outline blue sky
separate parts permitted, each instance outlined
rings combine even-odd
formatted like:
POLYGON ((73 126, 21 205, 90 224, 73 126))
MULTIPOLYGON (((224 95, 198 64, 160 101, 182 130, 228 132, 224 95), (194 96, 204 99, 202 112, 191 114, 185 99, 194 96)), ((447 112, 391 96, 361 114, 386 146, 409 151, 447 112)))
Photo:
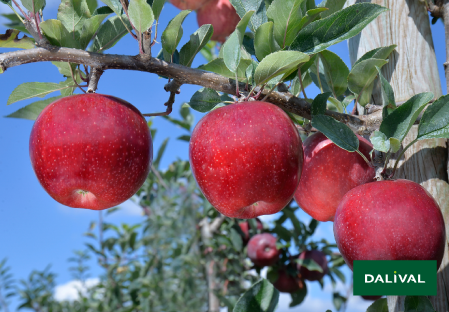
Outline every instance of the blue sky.
MULTIPOLYGON (((88 229, 90 221, 97 219, 98 213, 94 211, 68 208, 59 204, 49 197, 39 184, 31 167, 28 151, 28 141, 33 121, 0 117, 0 185, 3 192, 0 198, 0 260, 6 256, 16 279, 25 278, 34 269, 42 269, 51 264, 52 270, 58 274, 57 281, 61 295, 68 292, 68 283, 73 283, 67 260, 74 250, 84 249, 85 238, 81 235, 88 229)), ((162 105, 168 100, 168 94, 162 89, 166 81, 153 74, 129 71, 107 70, 100 80, 98 92, 108 94, 122 98, 136 106, 143 113, 160 112, 166 108, 162 105)), ((0 76, 0 116, 5 116, 34 101, 24 101, 6 106, 8 97, 15 87, 24 82, 58 82, 62 79, 55 66, 48 63, 36 63, 9 69, 0 76)), ((159 130, 154 142, 155 151, 166 137, 171 138, 162 162, 163 168, 178 157, 184 159, 188 159, 188 144, 174 139, 185 132, 160 118, 155 118, 154 123, 159 130)), ((303 305, 288 310, 289 296, 282 296, 279 305, 279 311, 324 311, 332 308, 330 281, 327 279, 325 291, 321 291, 317 282, 309 283, 309 294, 303 305)), ((443 66, 445 59, 443 24, 439 21, 436 25, 432 26, 435 48, 444 93, 446 93, 443 66)), ((112 222, 137 222, 142 219, 137 208, 130 204, 126 204, 124 209, 108 218, 112 222)), ((134 55, 138 53, 137 43, 129 35, 107 53, 134 55)), ((176 116, 181 104, 189 100, 191 96, 200 87, 183 85, 181 94, 177 96, 174 111, 176 116)), ((188 40, 189 35, 197 29, 195 13, 191 13, 183 23, 184 33, 180 46, 188 40)), ((164 29, 167 23, 180 11, 167 3, 161 15, 160 29, 164 29)), ((357 298, 351 298, 347 311, 352 312, 365 311, 369 303, 357 298)), ((347 43, 343 42, 329 49, 337 53, 350 67, 347 43)), ((316 235, 334 241, 331 223, 321 223, 316 235)), ((44 12, 46 19, 55 18, 59 1, 49 0, 44 12)), ((309 98, 319 93, 317 88, 309 87, 307 91, 309 98)), ((193 68, 204 63, 204 59, 199 55, 195 60, 193 68)), ((8 6, 0 4, 0 13, 10 13, 8 6)), ((311 219, 305 213, 299 212, 299 217, 306 222, 311 219)), ((200 119, 202 114, 195 112, 196 122, 200 119)), ((7 29, 0 25, 0 34, 7 29)), ((160 49, 159 45, 154 48, 154 54, 160 49)), ((350 272, 346 269, 345 274, 350 278, 350 272)), ((92 277, 100 272, 93 270, 92 277)), ((271 218, 267 217, 263 219, 269 222, 271 218)), ((0 24, 6 22, 0 18, 0 24)))

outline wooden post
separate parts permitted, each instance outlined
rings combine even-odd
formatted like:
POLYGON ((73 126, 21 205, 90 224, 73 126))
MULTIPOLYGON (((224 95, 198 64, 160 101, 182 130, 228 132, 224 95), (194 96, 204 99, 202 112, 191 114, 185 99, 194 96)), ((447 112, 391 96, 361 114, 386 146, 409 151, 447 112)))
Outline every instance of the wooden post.
MULTIPOLYGON (((349 40, 349 47, 350 59, 352 64, 366 52, 375 48, 395 44, 397 48, 390 57, 389 63, 382 68, 382 73, 393 87, 396 103, 402 103, 419 92, 432 91, 437 99, 442 93, 428 15, 423 1, 411 0, 371 0, 370 2, 387 7, 391 10, 383 14, 370 24, 357 36, 349 40)), ((447 166, 447 139, 432 139, 417 142, 405 153, 395 178, 405 178, 419 183, 427 189, 438 202, 445 218, 446 228, 446 234, 449 235, 449 190, 447 166)), ((449 311, 449 264, 447 246, 446 252, 441 266, 438 273, 438 296, 429 298, 437 312, 449 311)), ((389 312, 404 311, 404 297, 388 296, 389 312)), ((379 84, 376 82, 372 98, 372 104, 381 105, 381 96, 379 84)), ((418 126, 414 126, 404 141, 404 146, 416 138, 418 126)), ((359 2, 367 2, 358 0, 348 0, 346 6, 359 2)), ((394 165, 395 157, 391 158, 389 166, 394 165)), ((363 114, 365 110, 361 109, 359 113, 363 114)))

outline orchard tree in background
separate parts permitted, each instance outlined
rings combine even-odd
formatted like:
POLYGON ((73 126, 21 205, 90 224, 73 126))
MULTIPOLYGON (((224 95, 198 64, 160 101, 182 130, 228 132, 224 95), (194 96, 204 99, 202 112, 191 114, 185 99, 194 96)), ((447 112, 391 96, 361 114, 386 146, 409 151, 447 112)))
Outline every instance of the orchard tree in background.
MULTIPOLYGON (((104 185, 104 179, 126 180, 135 171, 145 172, 146 179, 134 197, 146 217, 140 224, 118 226, 104 221, 102 212, 86 234, 91 241, 71 259, 73 276, 80 282, 79 299, 71 302, 54 299, 55 274, 49 268, 31 273, 28 279, 15 283, 4 260, 0 265, 0 306, 8 311, 8 298, 18 296, 22 307, 40 311, 216 311, 223 305, 231 311, 275 311, 280 292, 291 293, 291 306, 300 305, 307 293, 307 282, 318 281, 323 287, 323 275, 329 276, 335 288, 336 278, 346 281, 338 267, 356 260, 425 259, 438 261, 438 297, 391 297, 375 301, 368 311, 448 311, 449 278, 447 246, 448 198, 446 141, 449 135, 449 97, 441 94, 427 11, 436 19, 442 17, 449 32, 449 4, 444 1, 374 1, 361 3, 351 0, 328 0, 316 5, 314 0, 246 0, 172 1, 182 10, 162 31, 157 25, 166 0, 104 0, 105 6, 99 6, 96 0, 62 1, 56 19, 44 18, 45 0, 0 0, 11 9, 7 33, 0 35, 0 47, 22 49, 0 54, 0 73, 7 77, 7 68, 35 62, 51 61, 64 78, 60 83, 22 83, 11 93, 7 104, 60 91, 59 96, 37 101, 7 116, 35 120, 43 129, 33 131, 30 147, 41 145, 33 166, 43 187, 57 200, 68 192, 65 188, 75 177, 89 182, 74 188, 75 207, 95 209, 108 208, 88 201, 104 200, 116 204, 111 185, 104 185), (188 132, 178 139, 190 142, 190 163, 179 159, 164 170, 158 167, 166 146, 166 139, 152 161, 151 139, 137 140, 142 131, 125 123, 124 107, 136 109, 116 98, 116 114, 94 114, 102 105, 79 107, 93 122, 75 125, 67 111, 57 115, 59 103, 70 102, 75 90, 94 94, 103 72, 112 69, 145 71, 169 79, 164 89, 170 94, 164 112, 142 116, 161 116, 188 132), (404 247, 404 241, 394 241, 398 251, 393 259, 385 249, 389 244, 344 245, 359 234, 368 235, 384 225, 386 237, 394 238, 387 223, 365 223, 361 232, 343 230, 353 226, 352 215, 359 213, 360 207, 352 204, 352 196, 369 196, 370 202, 407 193, 412 200, 389 206, 378 219, 397 218, 396 224, 417 222, 404 234, 411 249, 422 236, 427 237, 420 256, 404 247), (183 83, 202 86, 181 109, 181 120, 169 116, 183 83), (183 47, 177 47, 183 34, 182 23, 191 10, 197 10, 200 27, 183 47), (335 221, 334 227, 338 248, 324 240, 312 240, 318 221, 335 221), (127 33, 136 40, 136 56, 105 54, 127 33), (349 38, 351 69, 328 47, 349 38), (85 263, 92 256, 105 271, 97 284, 88 285, 89 269, 85 263), (281 211, 272 228, 257 223, 257 219, 237 220, 281 211), (308 226, 297 220, 293 195, 301 207, 314 218, 308 226), (313 99, 308 98, 304 89, 313 82, 322 92, 313 99), (190 108, 207 114, 194 129, 190 108), (198 52, 208 61, 198 68, 190 68, 198 52), (262 266, 268 266, 267 280, 259 278, 262 266), (121 128, 119 141, 114 130, 95 130, 121 128), (412 196, 422 193, 420 205, 412 196), (92 179, 102 172, 108 178, 92 179), (294 226, 289 230, 284 225, 288 220, 294 226), (92 153, 98 145, 104 152, 92 153), (415 182, 389 180, 404 178, 415 182), (302 138, 305 158, 303 167, 302 138), (352 102, 354 110, 346 111, 352 102), (430 218, 422 221, 422 213, 430 218)), ((345 310, 346 297, 334 291, 333 300, 336 310, 345 310)), ((90 103, 99 95, 76 95, 90 103)), ((153 140, 157 129, 151 129, 153 140)))

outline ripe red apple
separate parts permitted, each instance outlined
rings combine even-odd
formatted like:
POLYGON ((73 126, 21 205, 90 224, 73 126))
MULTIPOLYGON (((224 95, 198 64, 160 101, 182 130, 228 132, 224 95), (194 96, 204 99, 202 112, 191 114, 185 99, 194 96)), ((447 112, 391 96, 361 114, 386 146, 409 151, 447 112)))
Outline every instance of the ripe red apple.
POLYGON ((98 94, 85 94, 66 97, 58 100, 47 106, 37 118, 31 132, 29 147, 32 166, 39 181, 50 196, 61 204, 76 208, 100 210, 116 206, 133 196, 144 182, 149 172, 152 159, 152 141, 149 128, 143 116, 135 107, 123 100, 110 96, 98 94))
POLYGON ((209 1, 213 1, 211 0, 170 0, 171 3, 176 7, 182 10, 196 10, 200 8, 202 6, 209 1))
POLYGON ((255 265, 259 267, 268 266, 272 266, 278 261, 280 253, 276 246, 276 238, 272 235, 268 233, 261 233, 263 234, 258 234, 252 237, 249 241, 247 249, 248 256, 255 265))
POLYGON ((211 38, 213 40, 221 42, 224 42, 228 36, 232 33, 240 20, 240 18, 231 4, 229 0, 211 0, 197 10, 197 21, 199 26, 206 24, 210 24, 214 27, 214 32, 211 38))
POLYGON ((429 193, 421 186, 414 182, 406 180, 397 180, 368 183, 357 187, 348 192, 344 197, 337 209, 334 222, 334 233, 337 245, 347 265, 352 269, 354 260, 436 260, 438 268, 441 263, 445 246, 446 238, 444 220, 438 205, 429 193))
MULTIPOLYGON (((244 221, 246 222, 241 222, 240 221, 239 226, 242 231, 244 235, 242 239, 244 244, 246 245, 248 242, 250 238, 249 233, 250 226, 248 221, 244 221)), ((263 229, 263 225, 259 218, 256 218, 257 225, 257 229, 261 230, 263 229)))
POLYGON ((305 287, 304 283, 298 276, 294 276, 288 273, 287 267, 281 267, 277 272, 277 278, 274 282, 273 280, 273 285, 278 291, 286 293, 293 293, 305 287))
POLYGON ((295 126, 285 112, 273 104, 255 101, 249 102, 237 103, 213 110, 200 120, 193 131, 190 142, 189 154, 192 171, 201 190, 210 203, 221 213, 229 217, 248 219, 267 214, 273 214, 281 210, 288 204, 292 197, 300 178, 303 159, 303 154, 301 140, 295 126))
MULTIPOLYGON (((315 219, 321 221, 333 221, 336 209, 342 198, 348 191, 357 186, 374 180, 375 174, 374 168, 370 167, 358 153, 345 151, 339 147, 321 133, 316 133, 304 140, 304 164, 301 179, 295 194, 295 199, 297 203, 304 211, 315 219)), ((373 148, 370 142, 359 136, 359 149, 366 158, 370 159, 369 153, 373 148)))
POLYGON ((318 250, 310 250, 302 252, 298 258, 302 260, 308 259, 312 259, 314 261, 322 268, 323 272, 315 271, 311 271, 301 265, 297 265, 302 278, 311 281, 316 281, 321 280, 328 271, 328 262, 325 254, 318 250))
POLYGON ((368 300, 375 301, 381 298, 383 296, 361 296, 364 300, 368 300))

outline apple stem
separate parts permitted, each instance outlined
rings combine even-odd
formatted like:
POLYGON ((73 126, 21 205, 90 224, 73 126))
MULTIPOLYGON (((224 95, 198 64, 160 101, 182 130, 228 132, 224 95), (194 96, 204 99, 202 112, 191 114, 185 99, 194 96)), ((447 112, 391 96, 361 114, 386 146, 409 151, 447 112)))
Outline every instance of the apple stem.
POLYGON ((302 75, 300 67, 298 69, 298 76, 302 91, 303 94, 305 99, 308 99, 306 94, 305 91, 305 90, 302 79, 302 75))
POLYGON ((238 99, 240 96, 239 87, 239 83, 238 79, 237 70, 235 74, 236 90, 236 95, 238 99))
POLYGON ((391 151, 388 151, 385 161, 383 169, 381 173, 382 177, 385 174, 389 160, 391 156, 391 151))
POLYGON ((417 139, 416 139, 411 142, 404 148, 403 149, 397 158, 392 172, 389 178, 392 178, 395 174, 397 168, 400 160, 404 154, 407 149, 416 142, 419 140, 417 139))
POLYGON ((91 69, 91 73, 90 73, 88 86, 87 93, 95 93, 96 89, 97 91, 97 86, 100 78, 103 73, 103 70, 100 68, 95 68, 95 67, 91 69))

